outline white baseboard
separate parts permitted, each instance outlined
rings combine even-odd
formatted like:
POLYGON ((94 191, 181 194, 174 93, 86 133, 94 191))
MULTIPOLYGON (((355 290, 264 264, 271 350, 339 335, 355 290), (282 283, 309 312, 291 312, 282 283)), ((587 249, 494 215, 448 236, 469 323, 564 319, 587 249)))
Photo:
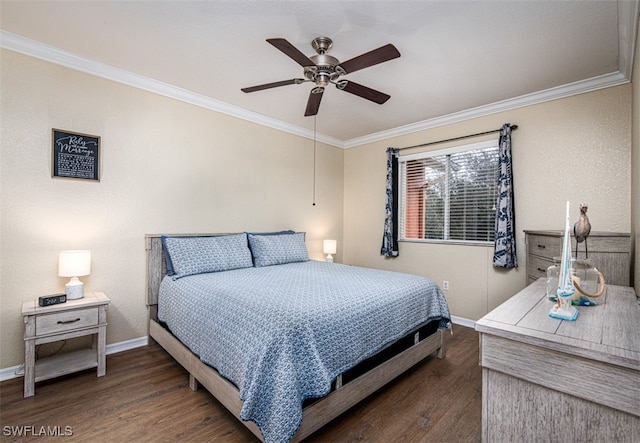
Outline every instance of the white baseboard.
POLYGON ((475 321, 473 320, 455 316, 451 316, 451 320, 453 324, 457 324, 463 326, 471 328, 475 328, 475 321))
MULTIPOLYGON (((144 336, 133 339, 115 343, 106 346, 106 354, 109 355, 148 345, 149 336, 144 336)), ((7 380, 23 376, 23 364, 1 369, 0 370, 0 381, 7 380)))
POLYGON ((22 365, 17 365, 8 368, 0 369, 0 381, 2 381, 23 376, 21 372, 18 376, 17 371, 22 370, 22 365))
POLYGON ((106 354, 109 355, 140 347, 148 345, 149 340, 149 336, 144 336, 133 339, 111 344, 106 346, 106 354))

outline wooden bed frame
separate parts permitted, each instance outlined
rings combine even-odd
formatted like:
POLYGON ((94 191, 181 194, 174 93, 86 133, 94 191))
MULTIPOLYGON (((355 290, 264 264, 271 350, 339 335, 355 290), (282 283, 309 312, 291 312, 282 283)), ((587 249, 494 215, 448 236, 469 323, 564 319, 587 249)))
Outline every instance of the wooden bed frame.
MULTIPOLYGON (((166 262, 161 240, 161 235, 186 237, 193 236, 210 236, 223 234, 149 234, 145 235, 147 258, 147 304, 149 308, 149 336, 162 346, 172 357, 186 369, 189 374, 189 387, 195 391, 200 383, 254 434, 264 442, 262 435, 257 425, 250 421, 240 420, 240 413, 243 403, 239 397, 239 392, 236 386, 223 377, 213 368, 205 364, 164 327, 157 320, 157 306, 160 283, 166 272, 166 262)), ((436 353, 438 358, 444 358, 446 343, 444 330, 438 328, 436 332, 356 378, 341 386, 339 375, 336 385, 338 387, 328 395, 303 407, 303 419, 301 425, 291 441, 300 441, 314 432, 431 354, 436 353)))

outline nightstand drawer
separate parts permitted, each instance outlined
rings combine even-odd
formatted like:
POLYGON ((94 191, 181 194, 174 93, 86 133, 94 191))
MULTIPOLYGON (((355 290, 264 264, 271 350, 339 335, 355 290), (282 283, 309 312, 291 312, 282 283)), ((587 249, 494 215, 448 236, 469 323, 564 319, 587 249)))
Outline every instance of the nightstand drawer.
POLYGON ((72 311, 55 313, 36 316, 35 320, 36 328, 36 334, 40 336, 52 333, 57 333, 80 328, 94 326, 98 326, 98 307, 83 309, 72 311))

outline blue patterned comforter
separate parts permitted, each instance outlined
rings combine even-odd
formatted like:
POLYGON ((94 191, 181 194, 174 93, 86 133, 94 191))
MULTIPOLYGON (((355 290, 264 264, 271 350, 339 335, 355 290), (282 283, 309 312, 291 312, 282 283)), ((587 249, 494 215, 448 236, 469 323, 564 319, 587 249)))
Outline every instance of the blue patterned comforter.
POLYGON ((314 261, 307 261, 259 268, 249 268, 190 276, 175 280, 165 277, 161 285, 159 299, 159 317, 177 337, 207 364, 214 367, 238 387, 243 405, 240 418, 256 422, 266 442, 286 442, 294 435, 302 420, 302 403, 304 399, 326 396, 330 391, 331 383, 338 375, 427 321, 438 319, 445 325, 451 317, 443 293, 433 281, 420 276, 314 261))

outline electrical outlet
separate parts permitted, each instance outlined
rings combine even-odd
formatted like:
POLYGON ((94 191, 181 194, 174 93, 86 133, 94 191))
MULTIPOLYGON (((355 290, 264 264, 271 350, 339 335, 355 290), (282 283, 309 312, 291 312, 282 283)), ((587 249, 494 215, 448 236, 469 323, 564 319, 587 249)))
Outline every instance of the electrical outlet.
POLYGON ((449 282, 450 281, 444 280, 443 282, 442 289, 446 291, 448 291, 450 289, 449 282))

